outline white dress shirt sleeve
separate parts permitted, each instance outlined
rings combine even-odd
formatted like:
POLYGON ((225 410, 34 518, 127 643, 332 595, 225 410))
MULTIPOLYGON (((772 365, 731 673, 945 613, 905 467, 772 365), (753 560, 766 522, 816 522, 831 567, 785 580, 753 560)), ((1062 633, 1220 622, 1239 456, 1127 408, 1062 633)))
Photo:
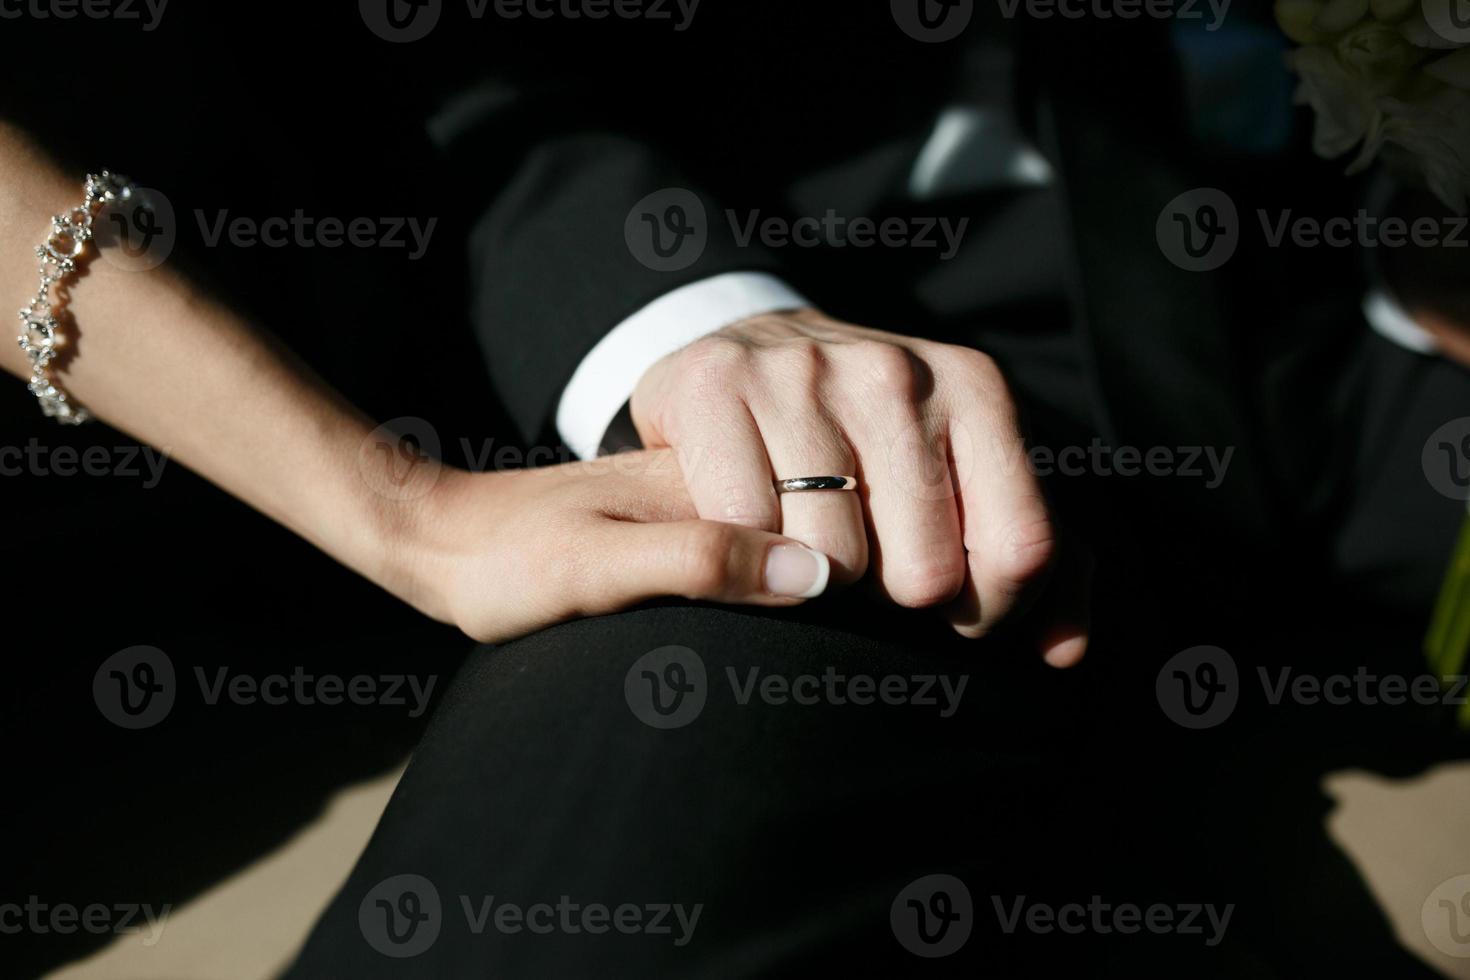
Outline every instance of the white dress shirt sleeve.
POLYGON ((1439 343, 1429 332, 1420 327, 1387 289, 1380 287, 1371 291, 1364 300, 1363 307, 1364 315, 1372 329, 1381 336, 1406 349, 1420 354, 1431 355, 1439 352, 1439 343))
POLYGON ((560 398, 556 414, 557 432, 580 459, 595 458, 607 429, 629 398, 644 372, 663 357, 722 327, 760 314, 809 306, 809 302, 779 279, 766 273, 737 272, 721 274, 689 284, 658 298, 613 328, 582 360, 560 398))

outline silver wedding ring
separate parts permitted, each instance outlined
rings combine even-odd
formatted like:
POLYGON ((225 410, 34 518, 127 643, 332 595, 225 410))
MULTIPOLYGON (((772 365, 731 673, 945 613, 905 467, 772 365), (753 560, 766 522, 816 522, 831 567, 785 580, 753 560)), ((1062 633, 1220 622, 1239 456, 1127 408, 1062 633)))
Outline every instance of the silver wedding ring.
POLYGON ((858 480, 852 476, 813 476, 776 481, 778 493, 856 490, 858 480))

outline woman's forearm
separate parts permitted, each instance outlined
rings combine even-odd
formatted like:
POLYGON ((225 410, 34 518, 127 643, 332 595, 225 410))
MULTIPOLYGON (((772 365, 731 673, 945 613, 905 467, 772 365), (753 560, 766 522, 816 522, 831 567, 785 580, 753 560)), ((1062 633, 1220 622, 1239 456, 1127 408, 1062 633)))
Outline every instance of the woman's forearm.
MULTIPOLYGON (((110 424, 150 443, 430 616, 456 624, 477 640, 502 641, 574 617, 612 612, 651 598, 669 595, 772 606, 791 606, 823 591, 830 567, 824 555, 764 530, 698 521, 678 464, 668 452, 504 474, 476 474, 441 466, 375 436, 372 423, 289 354, 165 265, 135 273, 94 257, 68 289, 67 350, 52 373, 73 400, 110 424)), ((22 303, 35 289, 33 250, 47 231, 49 218, 80 203, 82 177, 61 174, 19 134, 0 125, 0 293, 22 303)), ((13 342, 0 344, 0 366, 21 378, 29 376, 28 360, 13 342)), ((36 408, 36 426, 55 425, 36 408)))
MULTIPOLYGON (((128 271, 98 257, 89 245, 89 261, 70 286, 64 354, 52 371, 72 398, 104 421, 154 446, 401 597, 423 604, 409 573, 409 528, 419 515, 415 494, 380 495, 372 468, 402 464, 363 448, 373 425, 292 356, 164 264, 148 271, 128 271)), ((0 301, 16 309, 36 290, 34 248, 44 237, 51 217, 79 204, 83 175, 64 175, 19 133, 0 123, 0 301)), ((10 335, 0 343, 0 366, 20 378, 29 378, 29 362, 10 335)), ((54 426, 36 408, 36 426, 54 426)))

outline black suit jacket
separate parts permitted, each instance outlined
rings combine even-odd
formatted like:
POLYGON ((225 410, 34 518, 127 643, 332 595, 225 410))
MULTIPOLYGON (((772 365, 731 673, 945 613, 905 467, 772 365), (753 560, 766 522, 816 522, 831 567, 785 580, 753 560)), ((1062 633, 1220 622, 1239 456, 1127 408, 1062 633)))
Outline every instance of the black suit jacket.
MULTIPOLYGON (((1176 162, 1189 151, 1166 27, 1151 21, 1092 23, 1005 21, 979 5, 964 37, 944 44, 920 44, 899 30, 886 4, 815 5, 708 0, 683 34, 641 22, 592 26, 528 24, 484 82, 454 103, 442 136, 482 208, 471 240, 472 314, 491 374, 525 438, 554 441, 554 407, 578 362, 608 330, 652 300, 686 283, 731 270, 775 271, 833 314, 901 333, 974 344, 979 311, 963 301, 964 281, 1024 281, 1027 268, 996 269, 1016 237, 1043 233, 1005 220, 1006 202, 974 198, 913 203, 904 197, 905 180, 941 109, 977 97, 1003 101, 1061 175, 1059 265, 1065 321, 1079 363, 1055 396, 1085 403, 1087 427, 1115 445, 1237 447, 1226 487, 1208 492, 1180 481, 1159 490, 1221 540, 1269 540, 1270 512, 1241 405, 1218 276, 1181 271, 1165 259, 1155 239, 1155 219, 1166 201, 1196 184, 1176 162), (933 251, 739 247, 725 227, 724 212, 820 216, 829 207, 844 215, 941 214, 972 217, 971 236, 992 236, 986 261, 962 254, 953 269, 939 270, 933 251), (670 186, 694 190, 710 215, 708 244, 698 261, 673 273, 649 269, 631 253, 623 235, 630 208, 651 193, 670 186), (1010 52, 1017 71, 998 81, 985 55, 999 48, 1010 52), (932 288, 941 271, 958 287, 932 288)), ((1001 303, 1012 321, 1040 320, 1049 297, 1021 282, 1001 303)))
MULTIPOLYGON (((478 210, 469 250, 473 322, 493 380, 525 439, 555 442, 555 405, 577 364, 610 328, 669 290, 724 271, 759 270, 780 274, 831 314, 886 330, 991 349, 1014 380, 1037 441, 1071 445, 1096 437, 1115 447, 1208 447, 1234 455, 1219 487, 1194 479, 1052 481, 1063 511, 1102 547, 1190 569, 1224 606, 1299 592, 1302 581, 1350 570, 1377 597, 1425 614, 1462 510, 1431 491, 1407 463, 1427 435, 1411 417, 1445 415, 1467 391, 1463 371, 1370 340, 1358 304, 1369 283, 1353 253, 1266 248, 1254 226, 1255 207, 1290 207, 1323 215, 1353 213, 1359 188, 1309 152, 1304 133, 1280 156, 1256 159, 1199 142, 1167 22, 1003 19, 981 4, 962 38, 922 45, 897 28, 887 4, 824 5, 706 0, 687 32, 642 22, 508 24, 486 76, 441 114, 438 132, 478 210), (976 100, 1005 106, 1058 173, 1057 194, 1040 209, 984 194, 915 202, 904 191, 913 163, 944 106, 976 100), (925 250, 739 247, 723 215, 821 216, 829 207, 844 216, 939 215, 972 220, 965 247, 948 267, 925 250), (1155 226, 1162 209, 1181 192, 1220 186, 1239 204, 1241 245, 1236 258, 1211 272, 1184 271, 1165 256, 1155 226), (631 208, 649 194, 672 186, 693 190, 707 210, 709 241, 698 261, 676 271, 655 271, 635 258, 623 236, 631 208), (1388 423, 1363 407, 1392 400, 1393 377, 1430 371, 1439 391, 1414 414, 1396 411, 1388 423), (1374 501, 1364 483, 1383 466, 1404 489, 1374 501), (1059 344, 1009 348, 1015 334, 1051 332, 1059 344), (1016 70, 996 76, 995 51, 1007 52, 1016 70)), ((1230 91, 1193 99, 1195 115, 1231 102, 1230 91)), ((1238 4, 1233 22, 1254 13, 1238 4)))

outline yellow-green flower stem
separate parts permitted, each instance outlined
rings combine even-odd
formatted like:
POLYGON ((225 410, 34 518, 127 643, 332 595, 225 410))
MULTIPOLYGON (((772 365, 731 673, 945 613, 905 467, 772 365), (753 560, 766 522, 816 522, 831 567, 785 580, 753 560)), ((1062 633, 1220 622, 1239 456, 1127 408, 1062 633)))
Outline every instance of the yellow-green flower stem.
MULTIPOLYGON (((1448 569, 1443 580, 1428 634, 1425 640, 1425 649, 1431 669, 1442 678, 1463 676, 1470 647, 1470 512, 1461 527, 1448 569)), ((1459 721, 1462 728, 1470 729, 1470 702, 1460 708, 1459 721)))

